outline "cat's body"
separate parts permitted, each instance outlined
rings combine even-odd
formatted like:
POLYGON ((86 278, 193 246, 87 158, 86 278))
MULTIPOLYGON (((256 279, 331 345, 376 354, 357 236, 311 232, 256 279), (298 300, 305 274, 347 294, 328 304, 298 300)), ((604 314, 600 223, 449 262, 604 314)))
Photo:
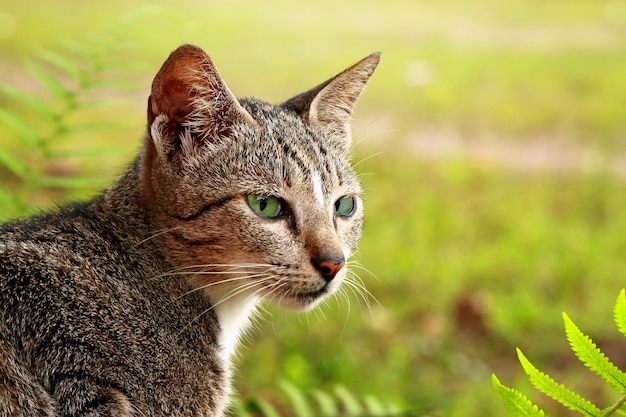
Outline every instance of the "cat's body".
POLYGON ((242 327, 259 299, 270 299, 288 308, 308 309, 337 288, 346 271, 345 264, 359 239, 362 220, 360 188, 348 161, 350 135, 348 124, 353 106, 380 59, 376 53, 318 87, 277 107, 251 99, 236 101, 207 57, 200 49, 185 45, 172 54, 156 77, 148 104, 148 134, 142 151, 125 175, 113 186, 93 201, 0 227, 0 416, 220 416, 228 403, 229 360, 242 327))

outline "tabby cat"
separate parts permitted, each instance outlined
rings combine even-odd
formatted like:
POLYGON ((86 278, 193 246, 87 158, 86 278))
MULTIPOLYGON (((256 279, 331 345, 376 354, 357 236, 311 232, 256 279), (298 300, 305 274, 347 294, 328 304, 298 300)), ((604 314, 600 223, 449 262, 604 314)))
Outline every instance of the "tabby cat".
POLYGON ((354 105, 381 58, 374 53, 328 81, 277 106, 253 99, 235 99, 208 56, 196 46, 184 45, 171 54, 154 79, 147 109, 147 132, 141 152, 121 179, 94 200, 61 208, 55 212, 5 224, 0 229, 0 416, 221 416, 227 406, 229 389, 229 361, 240 333, 260 299, 269 299, 289 309, 310 309, 339 286, 360 235, 363 215, 360 186, 349 163, 350 135, 349 123, 354 105))

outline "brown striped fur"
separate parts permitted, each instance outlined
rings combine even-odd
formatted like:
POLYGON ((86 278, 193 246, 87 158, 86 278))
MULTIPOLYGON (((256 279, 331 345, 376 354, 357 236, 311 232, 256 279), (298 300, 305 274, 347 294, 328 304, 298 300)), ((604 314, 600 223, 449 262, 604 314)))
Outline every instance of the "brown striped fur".
POLYGON ((0 416, 221 416, 229 400, 229 360, 241 330, 260 299, 267 299, 292 309, 309 309, 337 288, 346 275, 346 264, 359 240, 363 215, 359 184, 349 162, 350 140, 349 121, 353 107, 380 59, 375 53, 321 85, 278 106, 251 99, 235 99, 208 56, 198 47, 186 45, 173 52, 155 78, 148 104, 148 126, 142 151, 119 181, 94 200, 0 226, 0 416), (283 209, 276 217, 266 218, 254 212, 246 198, 250 194, 279 197, 283 209), (354 199, 356 206, 351 212, 337 215, 336 206, 343 195, 354 199))

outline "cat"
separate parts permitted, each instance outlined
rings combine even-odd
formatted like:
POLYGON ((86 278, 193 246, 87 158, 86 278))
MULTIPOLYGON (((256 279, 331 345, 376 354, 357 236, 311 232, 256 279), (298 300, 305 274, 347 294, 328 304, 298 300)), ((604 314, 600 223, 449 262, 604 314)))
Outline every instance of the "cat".
POLYGON ((230 387, 230 358, 243 328, 260 300, 270 300, 289 309, 308 310, 337 289, 346 273, 346 264, 360 237, 363 215, 360 185, 349 162, 351 134, 349 124, 355 103, 378 64, 380 53, 372 54, 330 80, 277 106, 253 99, 235 99, 207 54, 197 46, 185 45, 172 52, 154 79, 147 109, 147 131, 140 154, 116 183, 90 202, 68 205, 54 212, 0 226, 0 416, 222 416, 227 405, 230 387))

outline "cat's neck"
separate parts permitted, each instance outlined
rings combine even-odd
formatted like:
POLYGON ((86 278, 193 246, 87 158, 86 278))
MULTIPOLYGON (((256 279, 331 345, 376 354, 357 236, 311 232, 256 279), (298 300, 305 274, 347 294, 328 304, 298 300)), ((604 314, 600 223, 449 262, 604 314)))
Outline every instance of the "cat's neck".
POLYGON ((220 323, 221 331, 219 339, 222 351, 221 351, 223 359, 228 361, 234 353, 238 343, 243 334, 251 322, 259 302, 259 297, 245 291, 232 295, 228 288, 219 288, 219 284, 217 288, 213 288, 208 296, 220 323))
MULTIPOLYGON (((125 236, 125 238, 138 241, 132 245, 146 249, 153 246, 150 238, 157 233, 150 226, 141 181, 141 170, 140 163, 138 159, 121 179, 108 190, 96 204, 100 209, 102 215, 113 215, 108 218, 100 219, 110 227, 113 222, 123 224, 126 231, 133 228, 137 232, 136 236, 125 236)), ((205 294, 209 299, 221 327, 221 333, 219 339, 222 351, 222 358, 228 363, 236 348, 238 342, 248 326, 254 314, 260 298, 253 294, 253 290, 241 292, 229 285, 218 285, 213 286, 205 294)))

